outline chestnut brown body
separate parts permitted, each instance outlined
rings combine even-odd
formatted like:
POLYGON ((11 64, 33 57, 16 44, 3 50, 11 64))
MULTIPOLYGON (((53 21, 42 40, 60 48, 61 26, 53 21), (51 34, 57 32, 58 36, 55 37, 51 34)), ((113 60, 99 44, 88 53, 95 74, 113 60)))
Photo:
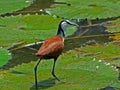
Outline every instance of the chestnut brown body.
POLYGON ((54 37, 50 38, 43 43, 36 54, 39 58, 43 59, 47 59, 56 58, 62 53, 64 46, 64 39, 62 37, 55 35, 57 36, 52 36, 54 37))

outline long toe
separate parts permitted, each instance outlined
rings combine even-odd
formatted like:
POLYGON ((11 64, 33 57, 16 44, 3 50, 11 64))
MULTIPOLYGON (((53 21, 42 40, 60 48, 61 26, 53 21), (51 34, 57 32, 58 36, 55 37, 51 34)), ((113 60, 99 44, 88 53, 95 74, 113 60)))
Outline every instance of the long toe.
POLYGON ((53 73, 52 72, 53 77, 57 80, 60 81, 60 79, 53 73))

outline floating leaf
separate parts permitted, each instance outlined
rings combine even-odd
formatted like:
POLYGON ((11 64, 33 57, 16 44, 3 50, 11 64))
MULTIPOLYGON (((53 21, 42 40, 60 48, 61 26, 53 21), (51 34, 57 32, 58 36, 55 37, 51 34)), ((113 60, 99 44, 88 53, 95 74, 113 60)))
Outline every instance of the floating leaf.
POLYGON ((118 19, 110 22, 110 26, 108 23, 107 27, 108 31, 113 33, 118 32, 120 33, 120 18, 118 18, 118 19))
MULTIPOLYGON (((47 88, 49 90, 60 90, 58 89, 67 90, 65 89, 72 90, 86 90, 91 89, 89 90, 94 90, 116 83, 117 79, 117 74, 118 76, 116 69, 110 66, 111 65, 107 66, 103 63, 105 62, 98 62, 98 60, 97 59, 93 61, 94 57, 93 56, 89 56, 84 58, 84 54, 81 54, 81 52, 75 51, 70 51, 70 53, 68 54, 61 54, 63 55, 59 58, 57 63, 56 64, 55 72, 61 81, 65 81, 65 83, 61 83, 54 80, 55 83, 51 85, 50 83, 49 87, 46 86, 42 87, 43 83, 44 85, 48 85, 48 83, 52 81, 53 77, 50 72, 52 68, 53 62, 52 60, 44 61, 41 62, 39 67, 38 68, 38 82, 40 83, 39 87, 43 88, 47 88), (82 58, 80 58, 76 55, 78 55, 82 58), (99 68, 95 68, 98 67, 99 65, 99 68)), ((3 89, 7 90, 6 84, 8 86, 10 90, 14 89, 14 88, 19 90, 20 89, 25 90, 29 89, 32 90, 31 87, 34 87, 34 71, 33 73, 34 67, 37 61, 36 62, 32 62, 25 64, 19 65, 13 68, 7 72, 6 77, 2 78, 0 83, 0 87, 5 88, 3 89), (10 72, 11 70, 11 74, 10 72), (22 87, 19 87, 20 86, 22 87)), ((3 73, 5 72, 1 72, 1 74, 3 73)))
POLYGON ((53 18, 52 16, 44 15, 27 15, 23 16, 21 15, 17 15, 19 16, 14 16, 2 18, 0 20, 0 45, 9 46, 13 43, 18 43, 19 41, 22 42, 20 41, 26 42, 28 43, 37 41, 45 39, 53 35, 55 35, 58 27, 58 25, 61 19, 59 18, 53 18))
POLYGON ((46 9, 51 12, 52 15, 54 15, 66 18, 79 18, 83 19, 87 18, 91 19, 100 18, 115 17, 120 16, 120 1, 118 0, 56 0, 56 2, 61 3, 62 1, 62 4, 55 4, 52 8, 46 9))
POLYGON ((0 0, 0 14, 8 13, 11 12, 22 9, 22 8, 26 7, 31 4, 32 0, 0 0), (26 1, 27 1, 27 2, 26 3, 26 1), (29 1, 29 2, 28 3, 28 1, 29 1))
POLYGON ((8 62, 8 61, 11 57, 11 53, 6 50, 7 49, 0 48, 0 66, 2 66, 8 62))

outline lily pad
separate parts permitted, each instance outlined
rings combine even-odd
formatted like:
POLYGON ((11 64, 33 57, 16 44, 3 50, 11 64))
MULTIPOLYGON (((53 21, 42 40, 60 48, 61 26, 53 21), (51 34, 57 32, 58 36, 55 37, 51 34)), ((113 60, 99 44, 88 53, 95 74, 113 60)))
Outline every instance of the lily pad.
POLYGON ((0 14, 2 14, 12 12, 18 10, 19 10, 30 5, 32 1, 33 0, 0 0, 0 14))
POLYGON ((93 0, 56 0, 57 3, 61 3, 62 1, 62 4, 54 4, 52 8, 46 9, 46 10, 50 11, 52 15, 54 15, 66 18, 82 18, 80 19, 90 18, 88 19, 100 18, 115 17, 120 16, 120 1, 118 0, 95 0, 97 1, 93 0))
MULTIPOLYGON (((49 90, 60 90, 58 89, 64 90, 68 89, 69 90, 86 90, 90 89, 91 90, 95 90, 106 86, 111 85, 115 83, 117 84, 117 74, 118 76, 116 69, 112 67, 109 65, 105 65, 104 62, 98 62, 98 59, 94 60, 94 58, 95 57, 91 56, 84 58, 84 55, 80 53, 82 52, 76 51, 71 51, 68 53, 66 53, 61 56, 57 61, 55 70, 56 74, 59 78, 62 81, 66 83, 57 82, 55 79, 54 82, 55 83, 49 84, 50 85, 45 87, 46 84, 47 86, 49 82, 53 82, 53 77, 50 72, 52 68, 53 62, 52 60, 45 61, 41 61, 41 62, 38 68, 38 86, 43 89, 46 88, 49 90), (43 85, 44 83, 44 87, 42 87, 43 85), (79 54, 79 58, 78 56, 79 54)), ((33 72, 35 64, 38 62, 32 62, 34 61, 31 62, 27 64, 25 63, 21 65, 19 65, 6 72, 5 76, 1 79, 0 86, 6 90, 9 87, 10 90, 14 89, 14 88, 18 90, 28 90, 26 89, 35 90, 29 88, 34 87, 34 72, 33 72), (7 84, 8 87, 6 87, 7 84)), ((2 70, 1 74, 5 73, 5 71, 3 72, 2 70)))
POLYGON ((120 34, 120 18, 118 18, 118 19, 110 22, 110 25, 107 25, 107 27, 108 31, 114 33, 119 32, 120 34))
POLYGON ((7 63, 8 61, 11 57, 11 53, 6 50, 7 49, 1 48, 0 49, 0 67, 7 63))
POLYGON ((46 39, 47 38, 53 36, 51 35, 55 35, 58 27, 58 25, 61 20, 60 18, 53 18, 52 16, 44 15, 19 15, 17 16, 13 16, 2 18, 0 20, 0 45, 5 46, 9 46, 13 44, 11 43, 18 43, 20 41, 21 43, 21 41, 29 43, 37 41, 46 39), (44 37, 43 35, 44 33, 44 37))

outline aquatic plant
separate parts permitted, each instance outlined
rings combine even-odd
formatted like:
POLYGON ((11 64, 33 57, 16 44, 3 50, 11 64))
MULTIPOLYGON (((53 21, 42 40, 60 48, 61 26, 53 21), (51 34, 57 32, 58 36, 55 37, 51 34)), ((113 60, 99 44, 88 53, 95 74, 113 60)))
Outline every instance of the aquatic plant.
POLYGON ((52 13, 51 14, 51 15, 55 15, 60 17, 69 18, 74 18, 78 19, 76 18, 84 19, 86 18, 91 19, 100 18, 115 17, 120 16, 120 11, 119 13, 120 9, 120 1, 116 0, 90 0, 89 1, 87 0, 82 1, 84 0, 56 0, 57 3, 52 6, 53 7, 45 10, 47 10, 52 13))
POLYGON ((0 67, 1 67, 6 64, 11 57, 11 53, 9 52, 5 49, 1 47, 0 48, 0 67))
POLYGON ((3 14, 8 13, 22 9, 25 7, 29 6, 32 2, 32 0, 13 0, 15 1, 11 0, 6 0, 8 1, 4 0, 0 0, 0 14, 3 14))

